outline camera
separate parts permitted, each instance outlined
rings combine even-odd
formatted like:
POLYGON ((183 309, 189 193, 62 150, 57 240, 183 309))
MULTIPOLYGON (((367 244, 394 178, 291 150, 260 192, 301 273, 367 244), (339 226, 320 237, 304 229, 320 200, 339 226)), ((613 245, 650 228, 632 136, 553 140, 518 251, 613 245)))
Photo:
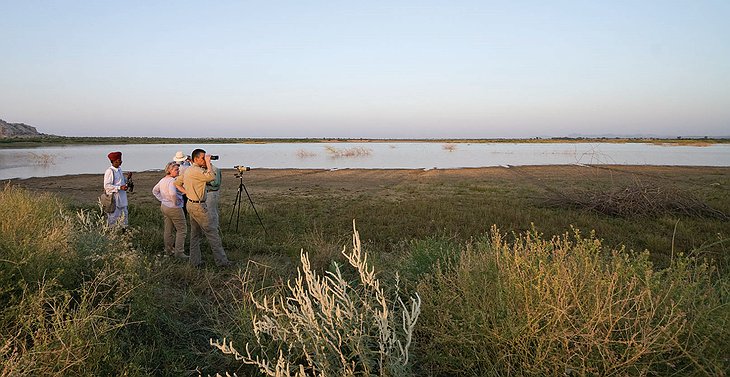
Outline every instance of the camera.
POLYGON ((127 172, 126 177, 127 192, 131 194, 134 190, 134 186, 133 177, 132 179, 133 173, 131 172, 127 172))
POLYGON ((210 159, 213 160, 218 160, 219 158, 219 156, 217 155, 211 155, 210 159))
POLYGON ((244 166, 238 165, 233 167, 236 169, 237 169, 237 173, 234 175, 238 178, 242 178, 243 174, 245 171, 249 171, 251 168, 247 166, 244 166))

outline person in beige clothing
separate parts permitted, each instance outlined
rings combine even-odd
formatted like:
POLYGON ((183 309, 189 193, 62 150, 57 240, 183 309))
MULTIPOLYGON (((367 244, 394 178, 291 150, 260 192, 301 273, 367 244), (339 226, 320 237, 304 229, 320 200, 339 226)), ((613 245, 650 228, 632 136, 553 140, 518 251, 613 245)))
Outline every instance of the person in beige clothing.
POLYGON ((217 266, 227 266, 231 265, 223 248, 217 222, 211 222, 206 202, 206 184, 216 179, 217 169, 211 162, 211 155, 200 149, 196 149, 191 153, 192 165, 186 169, 183 174, 175 180, 175 185, 183 189, 187 195, 187 207, 191 230, 190 241, 190 261, 192 265, 198 267, 202 265, 200 246, 201 233, 205 234, 212 250, 214 260, 217 266))
POLYGON ((174 161, 166 164, 165 171, 166 175, 156 184, 152 190, 153 195, 161 202, 160 208, 164 218, 164 250, 166 254, 173 255, 179 258, 189 258, 184 253, 185 240, 187 231, 186 218, 183 208, 183 193, 174 183, 175 179, 179 176, 179 165, 174 161))

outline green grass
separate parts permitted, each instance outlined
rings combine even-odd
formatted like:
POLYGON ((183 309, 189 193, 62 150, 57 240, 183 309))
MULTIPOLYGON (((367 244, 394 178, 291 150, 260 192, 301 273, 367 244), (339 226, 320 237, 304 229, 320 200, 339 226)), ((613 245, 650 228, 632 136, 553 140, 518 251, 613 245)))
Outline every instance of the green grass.
POLYGON ((424 301, 419 338, 420 373, 433 376, 570 375, 726 375, 729 366, 727 360, 730 313, 728 306, 728 278, 719 275, 713 267, 697 259, 676 255, 667 269, 655 270, 646 253, 639 254, 607 249, 593 236, 582 236, 578 232, 548 239, 533 231, 523 233, 516 242, 507 242, 495 228, 489 238, 477 240, 462 250, 457 261, 446 260, 438 265, 433 273, 420 281, 417 288, 424 301))
MULTIPOLYGON (((341 251, 352 242, 352 219, 356 219, 360 238, 386 294, 393 295, 398 275, 402 296, 422 295, 421 315, 411 349, 410 366, 398 372, 418 376, 555 374, 586 375, 662 375, 673 372, 683 375, 727 375, 730 286, 727 268, 728 223, 714 219, 668 215, 655 217, 619 218, 568 208, 549 208, 541 205, 542 186, 502 177, 499 181, 483 178, 468 181, 410 181, 362 190, 346 190, 323 183, 313 192, 256 192, 257 182, 249 185, 266 228, 265 234, 249 206, 242 207, 240 232, 228 228, 233 193, 224 190, 220 216, 224 247, 238 268, 216 270, 206 242, 202 246, 207 267, 201 270, 162 255, 162 218, 157 204, 132 197, 129 232, 106 228, 97 207, 70 205, 57 197, 7 186, 0 191, 0 217, 10 220, 0 223, 0 298, 3 306, 0 322, 0 354, 4 360, 1 375, 149 375, 172 376, 225 373, 256 375, 256 370, 212 348, 209 341, 226 337, 240 347, 256 343, 253 314, 261 315, 252 300, 287 295, 287 282, 297 277, 301 249, 308 253, 312 270, 321 274, 347 262, 341 251), (552 239, 552 235, 564 235, 573 226, 597 235, 552 239), (546 235, 537 238, 532 225, 546 235), (501 232, 489 232, 495 223, 501 232)), ((716 187, 675 178, 713 207, 730 213, 730 198, 716 187)), ((619 177, 591 177, 590 187, 619 185, 619 177)), ((573 177, 543 177, 542 184, 561 186, 573 177)), ((726 176, 705 178, 727 184, 726 176)))
MULTIPOLYGON (((511 180, 495 182, 490 181, 436 185, 407 183, 377 191, 344 193, 322 186, 315 195, 268 193, 261 194, 254 191, 257 208, 269 232, 264 240, 260 226, 250 206, 244 208, 241 218, 242 248, 255 254, 266 251, 267 246, 295 258, 299 248, 311 249, 308 240, 315 234, 326 244, 340 245, 346 243, 349 236, 346 226, 352 219, 357 219, 363 241, 378 254, 396 252, 396 246, 408 241, 426 239, 435 236, 454 240, 462 243, 485 234, 494 223, 507 233, 528 231, 534 223, 540 231, 549 234, 562 234, 572 226, 589 231, 594 230, 607 246, 616 248, 622 246, 635 251, 651 250, 652 262, 665 267, 671 252, 699 252, 722 260, 726 258, 730 232, 726 221, 719 219, 690 217, 667 214, 659 216, 615 217, 578 209, 548 207, 541 204, 546 194, 542 189, 520 181, 511 180), (245 245, 251 238, 262 241, 260 245, 245 245)), ((689 189, 706 199, 707 204, 730 214, 729 197, 718 192, 725 189, 711 187, 700 190, 691 185, 689 189)), ((228 193, 224 193, 222 202, 223 214, 232 203, 228 193)), ((226 215, 222 222, 224 230, 229 221, 226 215)), ((232 249, 240 248, 238 244, 231 244, 232 249)), ((605 184, 594 180, 591 185, 605 184)))

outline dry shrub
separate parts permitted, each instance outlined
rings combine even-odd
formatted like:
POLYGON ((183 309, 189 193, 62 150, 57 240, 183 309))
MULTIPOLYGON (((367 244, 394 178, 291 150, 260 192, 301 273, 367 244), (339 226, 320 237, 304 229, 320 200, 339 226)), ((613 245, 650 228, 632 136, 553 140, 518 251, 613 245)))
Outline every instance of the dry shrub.
POLYGON ((728 369, 730 308, 728 302, 729 281, 710 266, 685 257, 677 257, 666 270, 654 271, 647 254, 633 255, 623 250, 607 252, 593 235, 584 239, 576 229, 573 235, 544 240, 535 231, 526 233, 510 245, 494 227, 489 240, 467 246, 455 264, 437 267, 432 276, 423 280, 418 286, 424 301, 419 329, 418 354, 424 372, 433 375, 618 375, 725 375, 728 369))
POLYGON ((442 149, 449 152, 452 152, 457 150, 457 148, 456 144, 451 143, 447 143, 442 145, 442 149))
POLYGON ((0 308, 0 357, 3 361, 0 376, 104 375, 120 371, 119 358, 113 353, 115 332, 129 322, 129 298, 140 280, 136 276, 137 257, 127 248, 128 240, 116 230, 107 227, 102 215, 82 210, 73 215, 66 215, 59 201, 51 195, 34 193, 7 185, 0 193, 0 216, 7 220, 0 223, 0 298, 3 304, 0 308))
POLYGON ((42 280, 48 276, 64 269, 65 261, 71 253, 68 246, 71 228, 61 214, 62 205, 57 198, 47 194, 32 193, 12 185, 5 185, 0 194, 0 228, 0 298, 5 306, 11 306, 21 298, 24 281, 33 282, 42 280))
POLYGON ((354 147, 350 148, 340 149, 330 146, 324 147, 331 158, 363 157, 368 156, 372 153, 372 150, 368 148, 362 147, 354 147))
POLYGON ((302 252, 300 257, 302 265, 297 278, 287 284, 289 292, 289 297, 265 297, 261 300, 254 300, 257 309, 252 321, 257 340, 254 352, 247 343, 243 353, 236 350, 233 345, 224 338, 222 342, 211 340, 211 345, 245 363, 256 366, 263 373, 269 376, 335 376, 406 375, 409 365, 409 349, 414 328, 420 312, 420 297, 416 294, 408 305, 401 300, 397 291, 391 297, 387 294, 376 277, 374 269, 368 265, 367 254, 362 252, 359 235, 355 229, 353 237, 353 248, 349 253, 344 248, 342 253, 356 272, 356 280, 348 281, 336 263, 333 271, 328 271, 325 276, 320 276, 311 269, 307 254, 302 252))
POLYGON ((27 152, 27 159, 35 164, 44 166, 51 165, 55 164, 55 160, 56 156, 47 153, 43 153, 27 152))
POLYGON ((0 354, 4 361, 0 376, 54 376, 103 374, 105 369, 118 362, 113 354, 115 332, 128 324, 129 314, 128 299, 133 289, 119 289, 123 280, 115 272, 105 272, 84 283, 76 291, 60 290, 55 281, 42 281, 37 283, 38 287, 24 290, 24 296, 17 306, 6 309, 4 314, 13 317, 13 324, 4 324, 0 354))
POLYGON ((622 188, 602 189, 591 189, 568 191, 551 190, 551 195, 545 201, 546 205, 552 207, 566 207, 584 209, 614 216, 626 217, 635 216, 652 216, 668 214, 708 218, 714 218, 730 220, 730 216, 709 206, 695 196, 669 187, 653 186, 643 184, 637 181, 633 184, 622 188))
POLYGON ((317 154, 313 152, 307 151, 303 149, 299 149, 296 154, 298 158, 302 159, 306 158, 315 157, 317 154))

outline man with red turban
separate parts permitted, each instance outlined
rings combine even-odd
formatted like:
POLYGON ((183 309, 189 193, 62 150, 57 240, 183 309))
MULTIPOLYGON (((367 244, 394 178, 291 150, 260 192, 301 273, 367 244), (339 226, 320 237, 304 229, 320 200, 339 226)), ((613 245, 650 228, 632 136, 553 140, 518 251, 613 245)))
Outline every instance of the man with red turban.
POLYGON ((107 221, 109 225, 114 225, 118 224, 125 228, 128 224, 128 215, 127 188, 126 180, 121 168, 122 160, 122 153, 117 151, 107 154, 112 165, 105 171, 104 178, 104 189, 107 194, 114 195, 116 206, 115 211, 107 214, 107 221))

